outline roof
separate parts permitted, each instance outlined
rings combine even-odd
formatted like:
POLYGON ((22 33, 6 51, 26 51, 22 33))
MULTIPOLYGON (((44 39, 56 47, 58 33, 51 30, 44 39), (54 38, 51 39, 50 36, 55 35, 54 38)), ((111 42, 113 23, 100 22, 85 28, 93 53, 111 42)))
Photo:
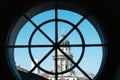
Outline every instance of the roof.
MULTIPOLYGON (((68 39, 66 38, 59 44, 64 45, 69 45, 70 43, 68 39)), ((63 35, 59 38, 58 42, 60 42, 64 37, 64 35, 63 35)))
POLYGON ((49 78, 49 74, 45 73, 41 74, 41 76, 43 76, 45 78, 49 78))

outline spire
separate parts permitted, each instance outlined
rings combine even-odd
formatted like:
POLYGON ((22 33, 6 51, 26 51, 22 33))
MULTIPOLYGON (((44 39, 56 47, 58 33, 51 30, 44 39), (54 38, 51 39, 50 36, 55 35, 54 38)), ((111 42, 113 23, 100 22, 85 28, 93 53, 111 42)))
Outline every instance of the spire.
MULTIPOLYGON (((70 43, 68 39, 66 38, 59 44, 64 45, 69 45, 70 43)), ((64 32, 64 27, 62 30, 62 34, 60 38, 59 37, 58 42, 60 41, 65 37, 64 32)))
POLYGON ((64 27, 62 30, 62 36, 64 36, 64 27))

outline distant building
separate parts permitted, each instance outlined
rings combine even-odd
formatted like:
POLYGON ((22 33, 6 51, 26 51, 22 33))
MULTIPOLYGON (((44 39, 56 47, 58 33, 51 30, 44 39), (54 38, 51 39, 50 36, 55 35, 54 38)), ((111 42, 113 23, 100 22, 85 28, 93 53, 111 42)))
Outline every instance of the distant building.
POLYGON ((48 80, 48 78, 46 78, 37 74, 31 73, 28 74, 31 76, 24 76, 27 75, 29 71, 19 66, 16 66, 17 69, 20 74, 21 78, 23 75, 23 78, 26 78, 21 80, 48 80))
MULTIPOLYGON (((73 66, 72 62, 65 57, 62 52, 58 50, 57 53, 58 51, 57 56, 57 66, 58 72, 60 72, 65 71, 69 69, 73 66)), ((77 74, 72 70, 64 74, 58 75, 58 80, 89 80, 81 73, 82 74, 77 74)), ((72 60, 73 58, 73 56, 71 52, 71 48, 69 46, 67 47, 60 47, 62 51, 66 53, 72 60)), ((50 80, 55 80, 55 75, 44 74, 41 76, 45 76, 44 77, 49 79, 50 80)), ((61 42, 61 45, 70 45, 70 43, 68 39, 67 38, 65 39, 61 42)), ((55 72, 55 55, 53 55, 54 65, 53 72, 55 72)), ((58 42, 64 38, 64 33, 60 38, 58 42)), ((92 74, 88 74, 91 78, 95 76, 91 73, 92 74)))
POLYGON ((29 72, 27 69, 23 68, 19 65, 20 66, 16 66, 17 70, 20 71, 27 73, 29 72))
MULTIPOLYGON (((38 74, 40 73, 40 70, 37 68, 31 73, 38 74)), ((31 64, 31 70, 35 65, 32 61, 31 64)), ((38 62, 38 59, 34 59, 37 65, 38 62)))
MULTIPOLYGON (((70 60, 69 60, 64 56, 62 52, 58 50, 57 53, 58 51, 57 58, 57 66, 58 64, 57 69, 58 67, 58 72, 66 71, 66 70, 70 69, 73 65, 70 60)), ((59 75, 58 76, 58 80, 78 80, 78 77, 72 69, 70 72, 69 70, 69 72, 62 75, 63 74, 59 75)), ((60 47, 62 51, 66 53, 71 59, 73 59, 73 55, 72 55, 70 47, 69 46, 67 47, 60 47)), ((70 43, 68 39, 67 38, 65 39, 61 42, 61 45, 69 45, 70 43)), ((53 75, 49 75, 48 79, 51 80, 55 80, 55 76, 53 75)), ((54 67, 53 72, 55 72, 55 54, 53 57, 54 63, 54 67)), ((64 38, 64 34, 63 33, 58 42, 64 38)))

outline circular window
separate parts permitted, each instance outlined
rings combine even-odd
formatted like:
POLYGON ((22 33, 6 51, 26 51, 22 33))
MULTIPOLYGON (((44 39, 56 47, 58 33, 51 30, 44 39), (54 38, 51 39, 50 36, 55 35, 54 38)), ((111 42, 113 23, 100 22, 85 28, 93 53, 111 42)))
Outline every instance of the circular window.
POLYGON ((72 78, 76 80, 77 79, 87 79, 91 80, 96 79, 99 75, 105 62, 106 56, 106 42, 105 37, 100 25, 94 18, 91 13, 92 13, 92 10, 86 11, 88 10, 83 10, 83 9, 76 5, 71 4, 67 2, 50 2, 48 3, 41 4, 39 5, 34 7, 27 11, 13 24, 7 40, 7 55, 9 65, 13 74, 16 78, 17 79, 29 79, 31 75, 32 76, 36 75, 39 76, 37 77, 42 76, 51 80, 67 79, 72 78), (48 77, 44 76, 48 74, 48 77))

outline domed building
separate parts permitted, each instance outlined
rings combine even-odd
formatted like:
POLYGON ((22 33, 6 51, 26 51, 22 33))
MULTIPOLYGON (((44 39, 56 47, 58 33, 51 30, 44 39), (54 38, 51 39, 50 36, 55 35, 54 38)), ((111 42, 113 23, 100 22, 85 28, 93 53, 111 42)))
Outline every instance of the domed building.
MULTIPOLYGON (((68 69, 72 67, 72 63, 65 57, 61 51, 57 50, 58 53, 57 53, 57 61, 58 61, 57 63, 58 63, 58 72, 66 71, 68 69)), ((73 56, 72 53, 71 54, 70 47, 60 47, 62 51, 65 52, 70 58, 73 59, 73 56)), ((60 44, 60 45, 63 45, 66 46, 67 45, 68 46, 70 44, 69 40, 67 38, 63 40, 60 44)), ((61 36, 58 42, 60 42, 64 38, 64 35, 61 36)), ((55 55, 53 56, 53 59, 55 59, 55 55)), ((54 69, 56 68, 54 67, 54 69)), ((55 60, 54 60, 55 61, 55 60)), ((55 71, 55 70, 54 71, 55 71)))
MULTIPOLYGON (((73 65, 71 61, 67 59, 61 51, 57 50, 57 67, 58 65, 57 69, 59 69, 56 71, 60 72, 65 71, 71 68, 73 65)), ((59 48, 72 59, 73 59, 73 56, 70 49, 72 48, 69 47, 70 43, 69 41, 66 37, 60 44, 62 46, 64 46, 59 48)), ((58 75, 58 80, 78 80, 78 78, 74 71, 72 71, 72 70, 64 74, 58 75)), ((49 78, 47 79, 51 80, 55 80, 55 76, 53 75, 49 75, 49 78)), ((55 73, 55 55, 53 55, 54 65, 53 73, 54 71, 55 73)), ((64 38, 64 34, 63 34, 58 41, 59 42, 64 38)))

